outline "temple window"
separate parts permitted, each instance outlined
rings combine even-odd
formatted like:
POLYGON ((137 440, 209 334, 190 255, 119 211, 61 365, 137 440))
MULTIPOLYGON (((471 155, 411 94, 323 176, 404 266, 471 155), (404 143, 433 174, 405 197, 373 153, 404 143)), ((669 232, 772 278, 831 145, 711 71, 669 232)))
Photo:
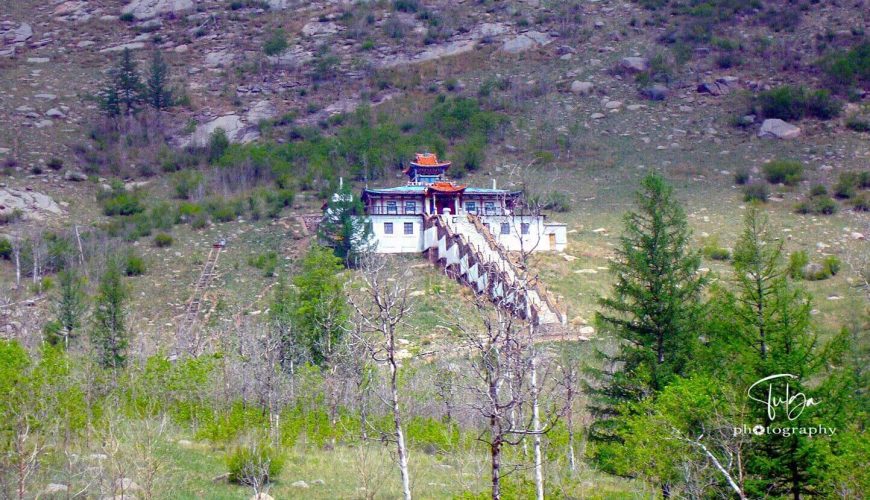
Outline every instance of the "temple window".
POLYGON ((397 214, 398 210, 397 209, 397 202, 395 201, 387 201, 386 205, 387 207, 387 213, 390 214, 397 214))
POLYGON ((495 212, 495 203, 493 202, 485 202, 485 210, 486 214, 494 214, 495 212))
POLYGON ((416 202, 414 201, 405 201, 405 213, 407 214, 411 214, 416 213, 416 202))
POLYGON ((413 227, 413 223, 409 222, 405 222, 404 225, 404 234, 406 235, 410 235, 414 234, 413 227))
POLYGON ((528 223, 521 223, 521 232, 524 236, 525 235, 529 234, 530 226, 530 224, 528 223))
POLYGON ((469 201, 465 203, 465 206, 466 212, 471 213, 476 213, 477 208, 476 204, 477 203, 473 201, 469 201))
POLYGON ((509 223, 501 223, 500 226, 500 232, 502 235, 506 235, 510 234, 510 227, 509 223))
POLYGON ((384 225, 384 233, 387 234, 393 234, 393 223, 391 222, 385 222, 384 225))

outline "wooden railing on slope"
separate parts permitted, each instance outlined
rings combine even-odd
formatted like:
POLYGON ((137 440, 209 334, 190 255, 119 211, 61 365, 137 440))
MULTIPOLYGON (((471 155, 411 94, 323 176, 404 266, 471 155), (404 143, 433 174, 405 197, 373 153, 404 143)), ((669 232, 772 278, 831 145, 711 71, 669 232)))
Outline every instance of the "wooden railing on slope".
POLYGON ((196 335, 196 328, 205 292, 214 276, 219 257, 224 247, 223 241, 212 246, 207 257, 200 275, 194 286, 194 290, 188 303, 183 317, 177 328, 176 349, 179 355, 185 353, 192 353, 199 347, 199 341, 196 335))
MULTIPOLYGON (((493 251, 497 252, 504 261, 513 268, 514 273, 518 276, 522 275, 519 270, 515 261, 508 256, 504 249, 496 240, 490 231, 477 215, 468 212, 468 218, 483 237, 493 251)), ((535 279, 531 286, 538 294, 539 296, 560 319, 563 324, 566 321, 567 317, 559 303, 551 293, 546 288, 540 280, 535 279)))

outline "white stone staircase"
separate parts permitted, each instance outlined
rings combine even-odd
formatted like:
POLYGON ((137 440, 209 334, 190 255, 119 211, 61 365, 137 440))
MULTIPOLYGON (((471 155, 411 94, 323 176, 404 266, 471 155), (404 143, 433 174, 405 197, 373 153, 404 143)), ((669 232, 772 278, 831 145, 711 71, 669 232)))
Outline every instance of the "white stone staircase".
POLYGON ((511 262, 504 250, 479 222, 469 215, 448 215, 431 216, 427 221, 424 237, 425 247, 429 250, 431 258, 444 266, 448 273, 480 293, 486 293, 493 302, 508 309, 521 318, 528 319, 538 325, 565 325, 566 317, 543 288, 511 262))

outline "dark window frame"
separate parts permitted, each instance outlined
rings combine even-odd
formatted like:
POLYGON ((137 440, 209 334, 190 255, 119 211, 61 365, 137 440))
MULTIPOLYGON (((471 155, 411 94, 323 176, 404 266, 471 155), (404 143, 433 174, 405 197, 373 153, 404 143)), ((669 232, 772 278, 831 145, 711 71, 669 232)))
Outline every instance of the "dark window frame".
POLYGON ((505 222, 501 222, 503 223, 500 223, 500 234, 503 235, 509 235, 510 233, 510 224, 505 222))
POLYGON ((384 234, 394 234, 393 222, 384 222, 384 234))
POLYGON ((406 235, 413 235, 414 233, 414 223, 412 222, 404 222, 403 225, 403 234, 406 235))

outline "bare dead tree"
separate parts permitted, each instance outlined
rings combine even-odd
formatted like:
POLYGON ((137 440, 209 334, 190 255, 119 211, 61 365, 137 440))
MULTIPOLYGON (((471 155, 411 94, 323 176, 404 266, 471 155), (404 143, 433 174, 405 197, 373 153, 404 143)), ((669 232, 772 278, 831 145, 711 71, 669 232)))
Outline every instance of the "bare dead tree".
POLYGON ((360 258, 360 269, 365 287, 364 298, 351 297, 350 302, 356 313, 357 318, 363 326, 358 340, 364 344, 367 352, 373 361, 380 364, 386 364, 389 370, 389 395, 385 402, 390 408, 393 419, 393 434, 390 438, 396 445, 404 499, 411 500, 410 478, 408 467, 408 453, 402 423, 402 415, 399 398, 398 373, 400 365, 397 343, 397 329, 401 322, 411 313, 411 304, 408 300, 409 284, 409 269, 400 272, 391 268, 387 259, 381 255, 367 254, 360 258))

